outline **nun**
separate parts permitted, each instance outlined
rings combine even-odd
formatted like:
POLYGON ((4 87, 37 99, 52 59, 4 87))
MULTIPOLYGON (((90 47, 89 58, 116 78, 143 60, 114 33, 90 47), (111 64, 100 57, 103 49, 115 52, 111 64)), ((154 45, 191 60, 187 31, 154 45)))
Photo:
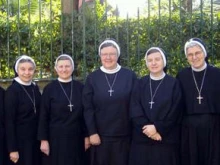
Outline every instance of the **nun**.
POLYGON ((58 78, 49 83, 43 90, 41 105, 39 124, 38 134, 38 138, 41 142, 41 150, 45 155, 49 156, 50 164, 53 165, 84 165, 85 155, 85 150, 89 147, 89 143, 85 127, 83 115, 82 92, 83 88, 83 84, 77 81, 72 78, 72 74, 74 70, 74 63, 71 57, 66 54, 62 54, 56 58, 55 65, 55 70, 58 76, 58 78))
POLYGON ((182 157, 182 165, 219 165, 220 163, 220 119, 220 69, 217 68, 208 64, 207 61, 208 54, 207 53, 204 42, 198 38, 192 38, 186 42, 184 47, 185 55, 190 66, 185 68, 178 73, 177 78, 179 79, 183 94, 184 108, 182 127, 181 153, 182 157))
POLYGON ((166 65, 166 59, 164 51, 158 47, 152 47, 146 52, 145 57, 146 65, 150 73, 150 74, 143 77, 136 83, 133 89, 132 94, 130 108, 130 115, 132 122, 133 129, 132 134, 132 141, 129 160, 129 165, 179 165, 180 163, 179 147, 180 139, 180 127, 181 111, 180 107, 181 93, 180 87, 178 82, 176 79, 165 73, 166 65))
POLYGON ((112 39, 106 39, 100 44, 98 49, 99 55, 101 62, 101 66, 95 71, 88 75, 83 92, 83 103, 85 108, 84 112, 84 116, 88 132, 91 145, 91 165, 127 165, 130 146, 131 124, 129 118, 129 105, 131 93, 136 77, 135 73, 130 70, 123 67, 119 65, 118 61, 120 54, 120 48, 116 41, 112 39))
POLYGON ((9 153, 9 157, 11 161, 8 163, 12 164, 16 163, 18 165, 39 165, 40 155, 40 146, 37 140, 37 130, 40 102, 41 95, 38 87, 33 81, 34 74, 36 69, 36 65, 33 59, 26 55, 21 55, 16 61, 14 66, 15 76, 11 85, 7 89, 5 93, 5 119, 6 129, 7 149, 9 153))

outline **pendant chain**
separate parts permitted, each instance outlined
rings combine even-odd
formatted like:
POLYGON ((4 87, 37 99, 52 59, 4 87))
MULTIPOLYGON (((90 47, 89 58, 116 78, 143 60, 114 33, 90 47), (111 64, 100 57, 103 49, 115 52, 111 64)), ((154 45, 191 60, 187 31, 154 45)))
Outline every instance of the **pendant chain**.
POLYGON ((201 104, 201 99, 203 99, 202 95, 201 97, 201 93, 203 86, 204 82, 207 69, 208 68, 206 68, 203 75, 202 82, 200 88, 201 89, 199 89, 194 73, 192 69, 190 70, 192 70, 192 74, 195 85, 199 95, 197 98, 199 100, 199 104, 201 104))
POLYGON ((110 96, 112 96, 112 93, 115 91, 112 89, 114 85, 117 78, 117 72, 116 74, 113 81, 112 85, 110 85, 110 83, 108 79, 106 73, 105 76, 106 80, 109 87, 108 93, 109 91, 110 96))
POLYGON ((149 81, 150 79, 149 83, 150 81, 150 87, 151 101, 149 102, 150 106, 150 108, 151 110, 154 103, 154 101, 153 100, 157 92, 157 91, 162 83, 164 79, 164 78, 161 80, 154 92, 153 94, 152 90, 151 79, 149 76, 149 81))
POLYGON ((30 95, 27 91, 24 86, 20 84, 22 88, 25 92, 27 96, 28 96, 32 103, 34 107, 34 111, 36 114, 36 110, 35 97, 35 93, 33 88, 32 90, 33 96, 33 100, 30 95))
POLYGON ((70 108, 70 112, 72 112, 72 107, 75 106, 71 103, 72 97, 72 80, 71 83, 71 89, 70 93, 71 91, 70 95, 70 99, 67 95, 67 94, 64 89, 61 83, 59 82, 61 81, 58 81, 62 90, 63 90, 63 94, 64 93, 66 97, 69 102, 68 108, 69 107, 70 108))

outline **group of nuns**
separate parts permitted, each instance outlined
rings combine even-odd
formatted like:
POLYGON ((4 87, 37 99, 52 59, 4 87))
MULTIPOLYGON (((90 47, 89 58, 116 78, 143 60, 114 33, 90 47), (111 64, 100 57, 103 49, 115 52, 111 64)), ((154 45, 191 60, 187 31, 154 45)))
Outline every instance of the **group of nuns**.
POLYGON ((0 165, 86 165, 220 165, 220 69, 209 65, 207 59, 208 55, 203 41, 198 38, 192 38, 185 43, 184 50, 189 66, 179 71, 175 78, 166 73, 167 63, 166 54, 162 48, 154 47, 149 48, 144 56, 149 74, 138 79, 133 71, 123 67, 118 63, 121 52, 120 47, 114 39, 106 39, 99 46, 98 52, 101 63, 101 67, 88 75, 84 84, 73 79, 74 62, 70 55, 64 54, 57 56, 54 67, 58 77, 46 85, 41 95, 38 85, 33 82, 36 65, 31 56, 23 55, 17 58, 14 66, 15 76, 12 83, 6 90, 0 87, 0 165))

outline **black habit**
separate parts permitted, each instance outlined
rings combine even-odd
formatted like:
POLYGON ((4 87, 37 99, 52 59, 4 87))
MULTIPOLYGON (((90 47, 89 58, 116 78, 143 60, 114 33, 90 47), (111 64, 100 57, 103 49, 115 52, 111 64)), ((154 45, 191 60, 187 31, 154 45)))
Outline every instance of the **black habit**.
POLYGON ((0 165, 5 165, 4 163, 4 159, 6 155, 5 148, 5 133, 4 118, 4 89, 0 87, 0 156, 1 154, 0 159, 0 165))
POLYGON ((84 114, 86 125, 88 129, 89 135, 98 134, 101 139, 101 144, 97 146, 92 146, 91 151, 91 157, 92 165, 127 165, 130 146, 130 142, 131 124, 129 118, 129 105, 132 88, 135 80, 136 76, 133 72, 125 68, 121 68, 117 73, 110 74, 105 73, 99 69, 90 74, 87 78, 83 93, 83 101, 85 109, 84 114), (112 86, 112 91, 111 93, 109 85, 112 86))
POLYGON ((152 108, 150 102, 151 102, 150 77, 149 75, 144 77, 137 81, 135 85, 132 93, 131 106, 131 115, 133 126, 132 142, 130 155, 129 160, 129 165, 179 165, 180 161, 179 149, 180 135, 180 121, 182 112, 180 108, 181 92, 178 81, 171 76, 167 75, 161 80, 151 80, 152 92, 152 96, 153 96, 157 87, 158 88, 154 97, 153 101, 152 108), (161 135, 163 141, 155 141, 148 137, 144 134, 142 129, 144 125, 149 125, 152 124, 156 127, 157 132, 161 135), (158 87, 159 83, 161 85, 158 87))
MULTIPOLYGON (((40 100, 41 96, 38 86, 32 83, 31 85, 27 86, 21 84, 14 80, 10 86, 7 89, 5 93, 5 118, 6 128, 7 148, 9 153, 11 152, 18 151, 19 155, 19 159, 16 165, 40 165, 40 148, 39 141, 37 141, 37 133, 38 117, 40 104, 40 100), (35 101, 35 109, 34 106, 33 101, 35 101)), ((15 163, 10 162, 11 164, 15 163)))
POLYGON ((82 84, 74 80, 65 83, 54 80, 44 88, 42 96, 41 108, 40 115, 38 135, 38 140, 48 140, 50 148, 50 154, 49 154, 51 165, 83 165, 85 159, 84 154, 85 147, 84 149, 85 126, 83 116, 82 94, 83 86, 82 84), (67 95, 70 100, 71 89, 72 87, 72 96, 71 103, 73 106, 71 111, 67 97, 67 95))
POLYGON ((192 69, 189 67, 182 70, 177 76, 180 81, 183 93, 184 105, 184 115, 182 123, 182 136, 181 145, 182 165, 219 165, 220 163, 220 105, 220 70, 215 67, 208 65, 205 72, 205 70, 198 72, 193 71, 199 90, 201 89, 201 104, 199 104, 199 98, 198 100, 199 93, 196 88, 196 86, 193 78, 192 69), (204 74, 206 72, 202 88, 200 88, 202 83, 204 74))

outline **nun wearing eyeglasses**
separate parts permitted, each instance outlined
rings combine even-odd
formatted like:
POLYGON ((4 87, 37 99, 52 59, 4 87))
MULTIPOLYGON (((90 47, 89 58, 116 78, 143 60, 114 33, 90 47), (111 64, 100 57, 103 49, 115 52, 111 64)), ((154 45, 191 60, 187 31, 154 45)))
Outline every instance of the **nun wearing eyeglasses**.
POLYGON ((143 77, 136 83, 134 88, 132 94, 130 109, 133 128, 132 142, 129 160, 129 165, 179 165, 180 163, 179 147, 180 139, 180 128, 181 110, 180 108, 181 92, 179 84, 177 80, 169 75, 165 73, 166 63, 166 58, 164 52, 161 48, 157 47, 152 47, 145 53, 145 58, 146 64, 150 74, 143 77))
POLYGON ((210 66, 207 62, 207 53, 204 42, 198 38, 192 38, 185 43, 185 55, 190 66, 185 68, 178 73, 177 77, 180 81, 181 87, 183 92, 184 108, 184 112, 182 124, 182 136, 181 145, 182 165, 219 165, 220 163, 220 106, 220 70, 214 66, 210 66))
POLYGON ((86 133, 83 115, 82 92, 83 88, 83 84, 77 81, 72 78, 72 74, 74 70, 74 63, 71 57, 66 54, 62 54, 56 58, 55 65, 55 70, 58 76, 58 78, 49 83, 43 90, 41 106, 39 123, 38 138, 41 142, 41 150, 45 155, 49 156, 50 164, 53 165, 84 165, 85 155, 85 150, 89 147, 88 138, 86 138, 86 133))
POLYGON ((99 54, 102 66, 92 73, 87 77, 83 93, 83 101, 85 109, 84 114, 86 125, 88 129, 89 137, 91 145, 91 165, 127 165, 130 145, 131 124, 129 118, 129 105, 132 87, 136 78, 134 72, 122 67, 118 63, 118 59, 120 55, 120 47, 113 39, 107 39, 99 45, 99 54))
POLYGON ((39 112, 40 102, 41 95, 38 87, 33 81, 36 65, 34 61, 31 57, 25 55, 21 55, 16 61, 14 67, 15 73, 15 77, 11 85, 7 89, 5 95, 5 117, 6 131, 7 147, 9 155, 10 161, 9 163, 12 164, 16 163, 18 165, 39 165, 40 155, 40 151, 39 149, 40 145, 37 139, 37 129, 39 112))

